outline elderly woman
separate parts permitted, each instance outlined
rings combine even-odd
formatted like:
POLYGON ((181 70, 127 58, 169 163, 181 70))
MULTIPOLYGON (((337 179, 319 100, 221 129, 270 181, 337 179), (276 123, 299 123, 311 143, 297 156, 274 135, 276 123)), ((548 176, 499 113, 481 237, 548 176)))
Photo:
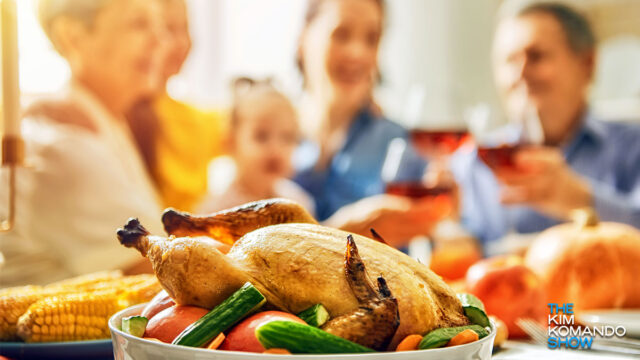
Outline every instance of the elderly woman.
POLYGON ((154 0, 44 0, 39 3, 41 24, 56 49, 68 62, 72 76, 67 90, 53 100, 74 113, 62 117, 59 112, 49 114, 47 108, 32 112, 25 118, 22 130, 26 143, 26 166, 18 176, 17 219, 16 230, 0 239, 0 250, 5 256, 5 263, 0 276, 2 286, 27 283, 41 283, 87 272, 120 268, 131 271, 142 270, 144 263, 116 243, 114 232, 128 217, 138 217, 160 232, 160 208, 154 187, 149 179, 122 114, 139 98, 156 87, 159 80, 159 66, 156 62, 162 49, 159 45, 164 27, 160 21, 160 7, 154 0))
MULTIPOLYGON (((433 209, 425 202, 412 201, 407 198, 383 195, 384 189, 381 172, 387 148, 392 139, 407 136, 406 130, 380 115, 372 103, 372 92, 378 78, 377 53, 383 30, 384 16, 383 2, 379 0, 310 0, 298 53, 298 63, 304 77, 306 94, 301 111, 307 141, 303 142, 297 155, 298 172, 295 180, 314 197, 318 218, 329 225, 368 235, 370 228, 374 228, 395 246, 403 247, 412 236, 427 233, 432 224, 433 209)), ((424 165, 417 157, 412 169, 419 177, 424 169, 424 165)))

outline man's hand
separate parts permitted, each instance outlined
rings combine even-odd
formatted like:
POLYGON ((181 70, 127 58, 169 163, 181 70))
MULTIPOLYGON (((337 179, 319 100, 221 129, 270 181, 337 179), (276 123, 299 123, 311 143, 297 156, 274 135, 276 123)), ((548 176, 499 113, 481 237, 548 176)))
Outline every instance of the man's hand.
POLYGON ((440 199, 428 198, 424 200, 415 200, 404 197, 383 194, 369 197, 345 206, 340 209, 330 218, 325 221, 325 225, 342 229, 351 232, 370 237, 370 228, 375 229, 385 240, 390 245, 396 247, 406 246, 411 239, 416 236, 428 234, 436 223, 450 211, 443 211, 443 207, 449 207, 449 200, 443 199, 444 203, 440 204, 440 199))
POLYGON ((504 186, 501 192, 501 203, 506 204, 527 204, 548 215, 562 219, 568 219, 571 211, 578 208, 589 207, 593 204, 592 192, 589 183, 577 174, 569 167, 558 149, 546 147, 530 147, 518 151, 515 158, 515 169, 506 168, 496 170, 496 177, 504 186))

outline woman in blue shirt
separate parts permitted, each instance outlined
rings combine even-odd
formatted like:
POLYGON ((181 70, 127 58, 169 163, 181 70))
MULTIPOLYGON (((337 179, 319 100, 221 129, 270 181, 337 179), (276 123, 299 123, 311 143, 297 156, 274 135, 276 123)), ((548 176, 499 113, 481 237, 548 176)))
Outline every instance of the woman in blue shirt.
MULTIPOLYGON (((384 8, 381 0, 353 0, 349 1, 313 0, 309 3, 298 51, 298 64, 304 76, 306 93, 301 106, 302 127, 306 137, 295 157, 297 172, 295 180, 313 196, 316 202, 317 217, 328 225, 367 235, 372 226, 394 245, 401 246, 414 235, 426 233, 430 227, 427 204, 412 201, 407 198, 383 195, 384 185, 380 174, 389 142, 394 138, 407 136, 406 129, 382 117, 372 101, 372 91, 378 79, 377 54, 383 26, 384 8)), ((412 171, 421 176, 425 164, 416 156, 413 160, 412 171)))

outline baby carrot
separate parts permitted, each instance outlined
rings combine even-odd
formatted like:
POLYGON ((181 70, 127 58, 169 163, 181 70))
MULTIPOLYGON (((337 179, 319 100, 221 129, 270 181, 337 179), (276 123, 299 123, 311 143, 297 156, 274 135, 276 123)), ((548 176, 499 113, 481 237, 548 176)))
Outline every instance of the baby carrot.
POLYGON ((222 333, 220 333, 217 337, 212 340, 206 348, 212 350, 214 350, 218 348, 222 343, 225 339, 225 335, 222 333))
POLYGON ((409 335, 402 340, 397 346, 396 351, 406 351, 417 350, 420 342, 421 341, 423 337, 422 336, 417 334, 412 334, 414 335, 409 335))
POLYGON ((285 349, 279 348, 273 348, 266 350, 262 353, 265 354, 275 354, 290 355, 291 353, 291 352, 285 349))
POLYGON ((476 332, 471 329, 466 329, 455 336, 447 343, 446 347, 460 345, 473 342, 478 340, 479 336, 476 332))

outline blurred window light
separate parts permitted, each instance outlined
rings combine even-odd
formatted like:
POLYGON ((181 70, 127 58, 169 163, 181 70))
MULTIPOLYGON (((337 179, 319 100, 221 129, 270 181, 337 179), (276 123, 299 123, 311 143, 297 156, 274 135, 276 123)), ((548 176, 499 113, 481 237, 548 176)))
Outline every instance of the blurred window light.
POLYGON ((594 93, 594 97, 600 99, 633 97, 632 96, 640 97, 640 36, 624 35, 620 35, 606 40, 600 45, 594 93))
POLYGON ((233 77, 241 75, 257 77, 274 76, 282 84, 285 91, 291 93, 299 89, 299 75, 295 66, 294 59, 306 1, 296 0, 188 0, 193 47, 191 55, 180 74, 169 82, 169 93, 178 98, 203 104, 218 105, 227 103, 229 99, 228 85, 233 77))
POLYGON ((17 2, 18 20, 18 32, 20 61, 20 84, 22 92, 26 94, 34 94, 55 92, 65 85, 70 77, 70 71, 66 62, 55 50, 42 30, 36 16, 37 0, 21 0, 17 2))

